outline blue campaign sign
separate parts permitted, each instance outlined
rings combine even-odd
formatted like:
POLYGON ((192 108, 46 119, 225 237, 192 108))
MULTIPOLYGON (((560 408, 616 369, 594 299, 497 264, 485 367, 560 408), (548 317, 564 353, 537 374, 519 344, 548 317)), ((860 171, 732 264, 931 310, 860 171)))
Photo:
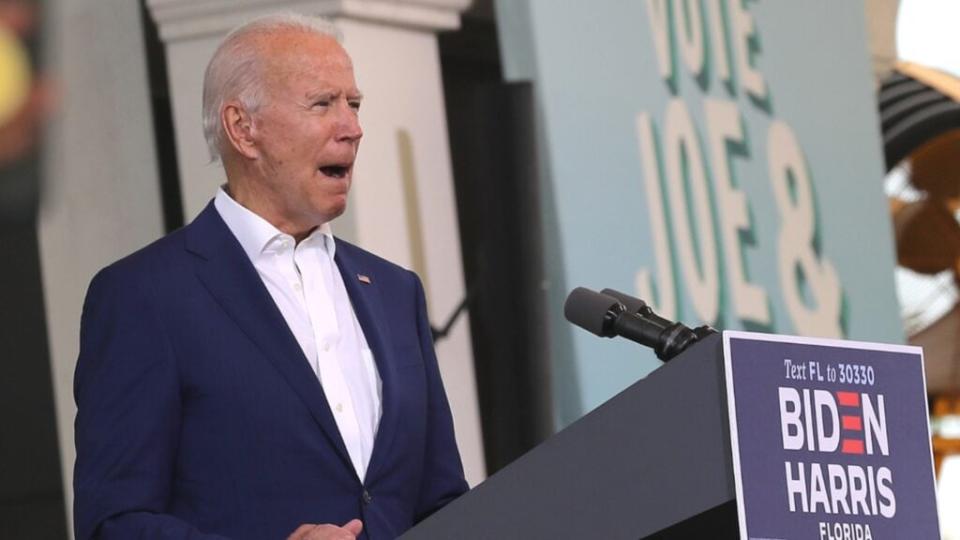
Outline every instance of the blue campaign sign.
POLYGON ((922 351, 918 347, 781 336, 729 331, 723 333, 730 429, 741 539, 806 539, 843 540, 884 539, 939 539, 922 351))

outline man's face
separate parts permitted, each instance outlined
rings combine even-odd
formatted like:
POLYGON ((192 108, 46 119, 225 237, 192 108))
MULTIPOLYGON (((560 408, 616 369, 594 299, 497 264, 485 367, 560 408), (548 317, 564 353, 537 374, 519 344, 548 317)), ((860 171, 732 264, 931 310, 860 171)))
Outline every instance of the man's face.
POLYGON ((253 137, 257 152, 255 186, 251 186, 266 218, 282 229, 307 231, 344 213, 355 160, 362 133, 358 118, 361 96, 356 86, 350 58, 335 39, 299 31, 286 31, 267 36, 261 43, 265 67, 261 107, 253 115, 253 137))

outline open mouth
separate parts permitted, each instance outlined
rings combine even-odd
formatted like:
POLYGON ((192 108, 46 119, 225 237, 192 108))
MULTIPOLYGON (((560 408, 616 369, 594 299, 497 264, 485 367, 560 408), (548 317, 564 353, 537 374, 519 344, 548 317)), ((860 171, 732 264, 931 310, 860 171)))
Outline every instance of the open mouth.
POLYGON ((325 176, 333 178, 344 178, 350 170, 350 167, 345 165, 327 165, 319 168, 320 172, 324 174, 325 176))

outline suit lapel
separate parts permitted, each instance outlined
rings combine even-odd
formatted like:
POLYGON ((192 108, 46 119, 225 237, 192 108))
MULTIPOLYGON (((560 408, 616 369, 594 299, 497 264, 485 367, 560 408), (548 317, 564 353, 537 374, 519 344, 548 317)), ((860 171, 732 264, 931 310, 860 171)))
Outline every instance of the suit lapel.
POLYGON ((313 417, 348 468, 353 471, 353 467, 322 388, 289 327, 241 246, 210 203, 187 229, 187 250, 199 256, 196 272, 200 280, 228 315, 271 362, 305 403, 313 417))
POLYGON ((375 360, 382 384, 382 415, 377 431, 371 457, 366 476, 367 483, 374 479, 389 453, 389 449, 398 423, 398 412, 394 369, 392 340, 384 321, 381 288, 375 272, 356 256, 355 248, 338 239, 335 259, 359 323, 375 360))

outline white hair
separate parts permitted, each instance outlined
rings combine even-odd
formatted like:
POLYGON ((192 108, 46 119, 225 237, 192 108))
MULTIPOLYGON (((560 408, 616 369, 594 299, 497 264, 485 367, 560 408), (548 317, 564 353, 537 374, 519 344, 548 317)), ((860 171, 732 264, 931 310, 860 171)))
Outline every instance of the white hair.
POLYGON ((211 58, 204 75, 202 108, 203 130, 212 161, 219 160, 227 137, 219 117, 224 104, 228 99, 238 99, 249 112, 255 112, 262 103, 264 70, 262 53, 250 43, 249 37, 289 30, 300 31, 333 38, 338 42, 342 42, 342 35, 332 22, 323 18, 292 13, 280 13, 258 17, 233 29, 223 40, 211 58))

